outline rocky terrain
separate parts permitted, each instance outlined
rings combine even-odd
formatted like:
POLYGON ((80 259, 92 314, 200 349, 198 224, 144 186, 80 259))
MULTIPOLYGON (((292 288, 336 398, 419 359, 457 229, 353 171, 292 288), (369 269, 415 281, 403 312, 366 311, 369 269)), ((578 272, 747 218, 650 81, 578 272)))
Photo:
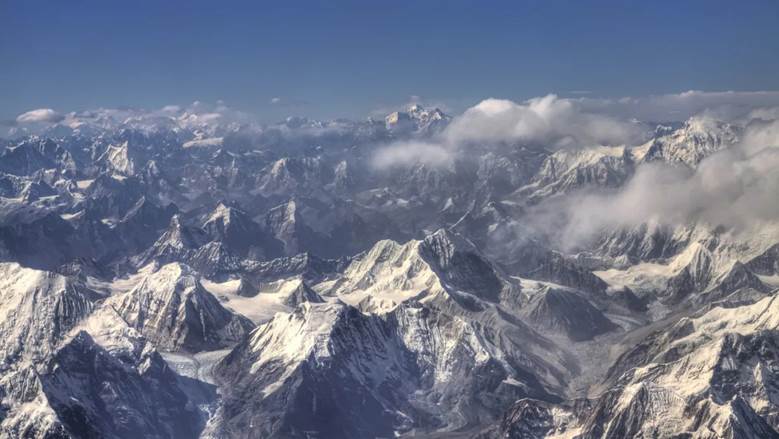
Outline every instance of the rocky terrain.
POLYGON ((490 99, 457 117, 416 105, 382 119, 321 121, 293 117, 273 125, 225 120, 182 108, 162 115, 132 109, 70 114, 50 126, 12 132, 0 142, 0 436, 12 438, 323 438, 456 437, 489 438, 779 438, 779 216, 762 201, 774 197, 776 138, 754 134, 776 120, 719 120, 702 115, 672 124, 633 122, 642 133, 635 145, 527 138, 451 140, 476 111, 490 116, 502 106, 490 99), (711 194, 730 196, 720 205, 711 194))

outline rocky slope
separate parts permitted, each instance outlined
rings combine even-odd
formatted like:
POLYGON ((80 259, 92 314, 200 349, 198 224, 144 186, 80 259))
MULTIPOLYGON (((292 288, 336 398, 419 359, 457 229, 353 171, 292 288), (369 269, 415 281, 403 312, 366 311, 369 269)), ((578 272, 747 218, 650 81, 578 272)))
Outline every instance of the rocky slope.
POLYGON ((693 210, 688 216, 637 215, 636 221, 608 222, 578 242, 568 242, 571 217, 580 223, 641 210, 665 181, 651 182, 628 207, 577 212, 582 200, 613 200, 637 184, 634 178, 646 169, 667 169, 674 178, 689 178, 698 195, 714 189, 735 197, 770 185, 755 176, 773 162, 740 144, 758 121, 720 121, 700 116, 649 131, 640 145, 573 145, 516 137, 494 142, 480 138, 454 145, 447 127, 459 122, 439 110, 413 106, 382 119, 321 121, 292 117, 274 125, 218 120, 196 110, 170 109, 163 117, 132 110, 100 110, 89 116, 74 112, 47 129, 0 141, 0 436, 36 438, 127 437, 178 438, 335 438, 402 437, 618 438, 627 437, 759 438, 779 436, 776 360, 779 223, 765 202, 740 216, 729 207, 709 212, 690 198, 671 210, 693 210), (720 161, 745 160, 737 177, 725 175, 720 161), (375 157, 400 147, 400 164, 386 165, 375 157), (445 157, 437 161, 426 155, 432 149, 445 157))

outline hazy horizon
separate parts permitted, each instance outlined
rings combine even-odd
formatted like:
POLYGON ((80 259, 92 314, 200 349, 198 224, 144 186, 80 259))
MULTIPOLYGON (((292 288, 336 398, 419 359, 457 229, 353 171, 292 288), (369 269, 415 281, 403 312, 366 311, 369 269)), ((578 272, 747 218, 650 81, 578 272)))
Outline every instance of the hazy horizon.
POLYGON ((679 94, 693 89, 709 92, 779 91, 779 40, 774 29, 779 3, 767 1, 738 4, 722 1, 690 1, 671 5, 615 2, 496 2, 488 8, 474 1, 397 2, 379 7, 359 2, 285 2, 281 4, 234 2, 219 5, 204 0, 184 3, 143 1, 125 5, 91 1, 73 3, 35 1, 0 3, 4 24, 0 30, 0 59, 5 60, 0 75, 0 120, 12 120, 25 111, 48 107, 60 112, 123 107, 153 109, 201 101, 216 105, 220 101, 237 110, 255 115, 264 122, 273 122, 293 114, 321 119, 360 118, 416 99, 456 114, 489 97, 520 102, 552 93, 569 98, 594 97, 611 99, 679 94))

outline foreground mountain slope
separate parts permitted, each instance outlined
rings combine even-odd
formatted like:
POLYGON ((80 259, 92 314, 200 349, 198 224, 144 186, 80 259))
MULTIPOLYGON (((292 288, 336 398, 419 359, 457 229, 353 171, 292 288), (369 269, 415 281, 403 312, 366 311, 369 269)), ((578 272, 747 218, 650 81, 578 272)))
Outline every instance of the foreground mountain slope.
POLYGON ((520 286, 507 280, 466 240, 442 229, 422 240, 401 245, 390 241, 379 242, 373 249, 355 258, 341 277, 316 284, 327 303, 304 302, 291 311, 278 313, 255 331, 216 366, 215 371, 222 387, 234 389, 226 394, 209 432, 210 437, 233 436, 305 437, 305 431, 317 431, 325 437, 364 437, 471 429, 490 420, 515 399, 528 396, 549 401, 561 400, 547 389, 559 391, 570 376, 567 368, 578 368, 572 356, 525 324, 515 312, 522 301, 520 286))
POLYGON ((521 366, 534 358, 530 355, 508 350, 503 334, 490 338, 473 323, 461 318, 445 316, 423 305, 409 303, 381 316, 367 315, 348 305, 333 302, 322 304, 303 304, 290 314, 281 313, 262 326, 218 364, 215 371, 222 385, 233 390, 226 395, 217 415, 216 425, 210 434, 243 437, 305 437, 305 431, 316 431, 325 437, 365 437, 393 435, 395 431, 404 432, 473 427, 491 418, 490 413, 524 395, 556 399, 545 392, 532 371, 521 366))

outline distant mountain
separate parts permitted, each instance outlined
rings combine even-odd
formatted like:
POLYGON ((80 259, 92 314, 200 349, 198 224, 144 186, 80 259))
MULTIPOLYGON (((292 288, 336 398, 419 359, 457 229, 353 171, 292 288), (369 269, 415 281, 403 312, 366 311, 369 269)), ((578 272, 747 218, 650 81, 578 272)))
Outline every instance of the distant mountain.
POLYGON ((400 134, 414 132, 429 134, 440 131, 450 122, 451 117, 447 115, 437 108, 431 110, 427 110, 417 103, 409 106, 406 111, 396 111, 391 113, 385 117, 385 126, 391 132, 400 134))

